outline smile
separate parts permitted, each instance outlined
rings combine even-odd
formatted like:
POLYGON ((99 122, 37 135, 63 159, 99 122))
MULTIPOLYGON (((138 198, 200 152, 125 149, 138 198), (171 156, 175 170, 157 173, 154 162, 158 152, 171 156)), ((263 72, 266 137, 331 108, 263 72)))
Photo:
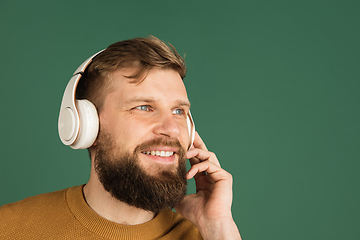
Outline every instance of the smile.
POLYGON ((166 157, 169 157, 173 155, 175 153, 172 151, 145 151, 141 153, 154 156, 166 157))

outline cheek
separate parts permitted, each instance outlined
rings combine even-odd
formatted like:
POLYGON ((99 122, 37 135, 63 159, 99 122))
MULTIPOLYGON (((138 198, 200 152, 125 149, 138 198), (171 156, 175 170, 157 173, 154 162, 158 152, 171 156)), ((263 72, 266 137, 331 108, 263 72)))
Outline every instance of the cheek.
POLYGON ((181 137, 180 142, 182 145, 184 149, 184 150, 188 150, 188 149, 190 145, 190 139, 189 132, 187 126, 183 126, 181 129, 181 137))
POLYGON ((118 141, 120 141, 128 150, 133 151, 138 145, 152 137, 151 132, 151 128, 148 126, 132 120, 129 121, 126 121, 120 122, 115 126, 114 131, 116 131, 118 141))

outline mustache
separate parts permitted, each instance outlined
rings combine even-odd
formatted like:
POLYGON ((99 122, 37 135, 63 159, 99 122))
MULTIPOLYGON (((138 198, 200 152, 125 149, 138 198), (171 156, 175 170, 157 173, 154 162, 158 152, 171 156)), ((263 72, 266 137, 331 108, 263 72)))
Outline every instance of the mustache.
POLYGON ((157 139, 152 139, 142 143, 135 148, 134 153, 140 152, 146 150, 150 148, 159 146, 166 147, 173 147, 178 149, 178 153, 180 152, 184 154, 185 152, 184 148, 182 146, 179 141, 180 140, 175 139, 163 138, 155 138, 157 139))

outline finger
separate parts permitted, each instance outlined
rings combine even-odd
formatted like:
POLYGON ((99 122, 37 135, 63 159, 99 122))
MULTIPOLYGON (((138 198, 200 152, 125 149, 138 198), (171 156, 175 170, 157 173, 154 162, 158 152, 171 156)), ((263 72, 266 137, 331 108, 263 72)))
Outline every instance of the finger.
MULTIPOLYGON (((189 159, 190 163, 191 167, 192 166, 201 162, 198 158, 192 157, 194 158, 191 158, 189 159)), ((194 178, 195 180, 201 176, 206 175, 206 173, 198 173, 194 178)))
POLYGON ((218 166, 221 167, 219 162, 215 154, 206 150, 198 149, 192 149, 186 153, 186 158, 190 159, 195 158, 194 160, 190 161, 190 163, 196 164, 200 162, 208 160, 218 166))
POLYGON ((204 150, 208 150, 205 144, 201 138, 197 131, 195 131, 194 145, 194 148, 199 148, 204 150))
POLYGON ((231 181, 231 175, 223 169, 212 163, 208 161, 206 161, 193 165, 190 169, 187 174, 187 178, 189 179, 193 178, 196 174, 206 173, 208 177, 212 178, 211 179, 214 183, 218 182, 222 180, 231 181))
POLYGON ((188 158, 191 166, 193 166, 193 165, 201 162, 201 160, 195 157, 190 157, 192 158, 188 158))

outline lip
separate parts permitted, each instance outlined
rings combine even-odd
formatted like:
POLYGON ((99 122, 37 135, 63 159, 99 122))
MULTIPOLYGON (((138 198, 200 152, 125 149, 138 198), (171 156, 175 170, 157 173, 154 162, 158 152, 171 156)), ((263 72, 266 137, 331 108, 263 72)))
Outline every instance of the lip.
POLYGON ((149 160, 162 163, 171 163, 175 161, 176 159, 176 153, 178 150, 177 148, 171 147, 166 147, 160 146, 158 147, 154 147, 141 151, 141 154, 149 160), (160 151, 169 152, 173 152, 173 155, 164 157, 160 156, 150 155, 145 152, 150 152, 152 151, 157 151, 162 152, 160 151))
POLYGON ((178 148, 173 147, 159 146, 155 146, 157 147, 153 147, 146 149, 142 150, 142 152, 151 151, 167 151, 174 152, 174 153, 178 152, 178 148))
POLYGON ((175 158, 176 154, 174 154, 171 156, 167 157, 163 157, 150 155, 143 153, 142 153, 146 158, 151 160, 152 161, 163 163, 171 163, 175 162, 175 158))

